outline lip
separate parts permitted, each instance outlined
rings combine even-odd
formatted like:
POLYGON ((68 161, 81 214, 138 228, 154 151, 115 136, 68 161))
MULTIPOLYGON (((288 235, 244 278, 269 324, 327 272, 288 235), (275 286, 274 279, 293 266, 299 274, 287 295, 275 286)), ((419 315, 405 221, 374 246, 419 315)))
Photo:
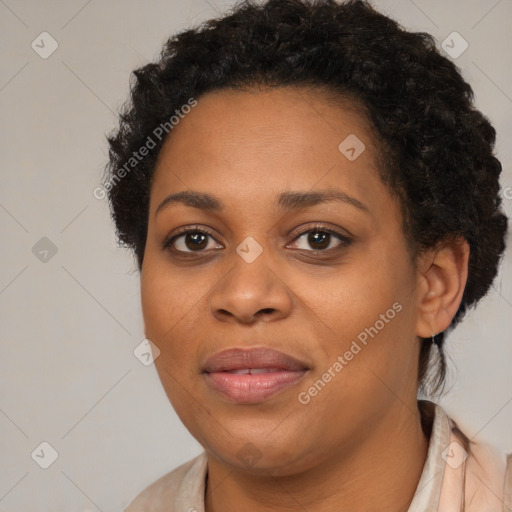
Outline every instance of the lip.
POLYGON ((207 360, 202 372, 205 376, 207 384, 223 396, 233 402, 250 404, 264 401, 279 392, 295 385, 301 380, 310 368, 307 364, 285 353, 265 347, 258 347, 249 349, 236 348, 225 350, 216 354, 207 360))

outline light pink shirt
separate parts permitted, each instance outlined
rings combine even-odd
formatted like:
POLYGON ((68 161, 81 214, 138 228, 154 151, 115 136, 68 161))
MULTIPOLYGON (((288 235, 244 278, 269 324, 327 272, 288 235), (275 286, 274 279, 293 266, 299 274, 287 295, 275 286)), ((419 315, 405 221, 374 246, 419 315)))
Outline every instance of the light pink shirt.
MULTIPOLYGON (((470 442, 466 438, 440 407, 436 405, 427 458, 414 497, 407 512, 512 512, 512 454, 506 456, 497 452, 487 444, 470 442)), ((201 455, 165 475, 143 490, 129 505, 125 512, 204 512, 204 502, 207 467, 207 457, 204 451, 201 455)))

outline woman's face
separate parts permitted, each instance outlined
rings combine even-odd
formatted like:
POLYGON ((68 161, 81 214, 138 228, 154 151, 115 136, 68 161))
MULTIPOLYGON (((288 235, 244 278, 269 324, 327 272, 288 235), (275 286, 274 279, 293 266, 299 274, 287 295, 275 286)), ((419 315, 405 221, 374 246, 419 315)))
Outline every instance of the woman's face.
POLYGON ((416 296, 418 278, 407 248, 399 205, 379 178, 375 161, 376 150, 367 125, 353 104, 350 109, 328 103, 318 90, 285 88, 262 91, 216 91, 200 97, 197 105, 173 130, 160 152, 151 192, 148 233, 141 279, 145 334, 161 351, 155 363, 166 393, 184 424, 212 457, 228 465, 279 474, 291 474, 351 453, 359 444, 385 434, 391 423, 415 410, 419 345, 416 335, 418 312, 416 296))

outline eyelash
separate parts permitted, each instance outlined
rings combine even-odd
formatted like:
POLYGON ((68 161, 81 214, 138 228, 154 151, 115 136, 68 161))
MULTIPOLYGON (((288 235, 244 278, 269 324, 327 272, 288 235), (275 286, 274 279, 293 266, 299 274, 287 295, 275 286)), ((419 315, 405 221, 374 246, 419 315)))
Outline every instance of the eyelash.
MULTIPOLYGON (((340 242, 336 247, 328 249, 313 249, 309 250, 305 249, 298 249, 302 251, 315 254, 322 253, 329 253, 348 246, 354 241, 349 237, 333 229, 320 225, 314 225, 298 233, 294 238, 292 242, 296 241, 306 234, 315 232, 328 234, 338 238, 339 242, 340 242)), ((162 244, 162 249, 169 251, 176 240, 188 234, 202 234, 210 237, 218 243, 213 235, 207 230, 198 226, 180 229, 182 230, 175 234, 165 239, 162 244)), ((210 251, 201 250, 197 251, 186 251, 174 250, 178 255, 186 257, 192 257, 199 254, 210 252, 210 251)))

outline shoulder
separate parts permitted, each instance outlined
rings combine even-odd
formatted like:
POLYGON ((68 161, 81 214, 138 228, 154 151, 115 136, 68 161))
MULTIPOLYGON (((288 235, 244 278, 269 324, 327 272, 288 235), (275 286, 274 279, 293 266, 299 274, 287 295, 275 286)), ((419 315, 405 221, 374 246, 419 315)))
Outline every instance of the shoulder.
POLYGON ((466 486, 465 499, 469 511, 499 510, 512 510, 512 454, 505 454, 495 449, 492 445, 481 442, 472 442, 467 460, 466 475, 466 486))
POLYGON ((206 454, 204 453, 164 475, 144 489, 128 506, 124 512, 172 512, 175 510, 193 510, 200 505, 197 502, 204 499, 204 490, 207 465, 207 461, 206 454))
POLYGON ((443 485, 445 494, 453 499, 456 494, 460 496, 462 509, 468 512, 507 511, 511 510, 512 504, 512 455, 501 452, 489 443, 469 439, 459 427, 455 421, 449 418, 449 444, 445 452, 446 453, 443 485))

